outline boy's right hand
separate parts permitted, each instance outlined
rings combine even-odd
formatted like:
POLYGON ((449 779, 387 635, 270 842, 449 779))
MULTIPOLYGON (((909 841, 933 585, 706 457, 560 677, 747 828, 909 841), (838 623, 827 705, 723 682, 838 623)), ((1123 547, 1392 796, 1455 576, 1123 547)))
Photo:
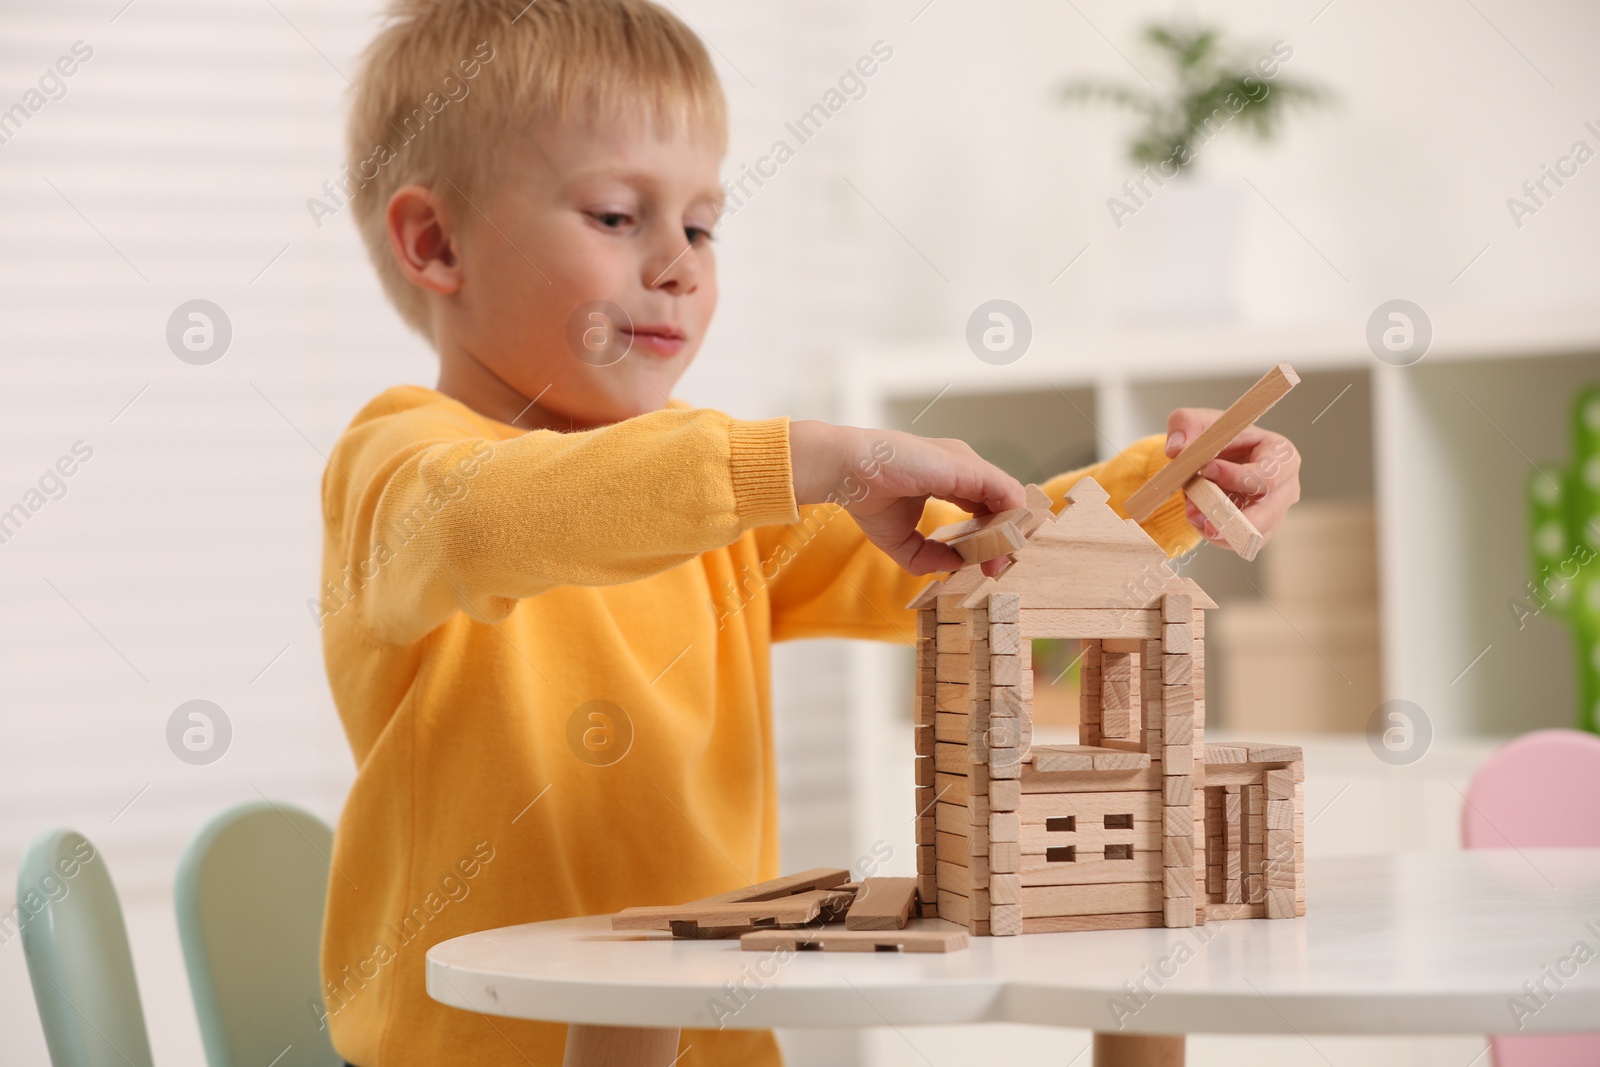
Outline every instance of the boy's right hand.
MULTIPOLYGON (((1024 506, 1025 490, 1017 480, 977 455, 967 443, 954 439, 932 439, 896 431, 859 429, 803 419, 790 422, 791 466, 796 503, 800 506, 828 502, 842 505, 871 541, 913 575, 957 570, 964 562, 954 548, 929 540, 916 529, 929 496, 944 500, 978 516, 1024 506)), ((1009 562, 1003 557, 983 563, 984 572, 992 577, 1009 562)))

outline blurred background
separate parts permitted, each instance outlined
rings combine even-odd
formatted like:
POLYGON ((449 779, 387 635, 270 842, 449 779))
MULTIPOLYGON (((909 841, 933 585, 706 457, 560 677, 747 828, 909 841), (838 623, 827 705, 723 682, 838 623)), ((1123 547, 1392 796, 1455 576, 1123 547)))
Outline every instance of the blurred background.
MULTIPOLYGON (((1110 456, 1182 405, 1225 405, 1276 360, 1293 361, 1305 382, 1264 421, 1302 448, 1305 502, 1255 564, 1207 548, 1181 565, 1223 604, 1210 635, 1209 734, 1297 740, 1306 747, 1310 855, 1456 847, 1461 787, 1494 744, 1523 730, 1582 722, 1581 606, 1532 597, 1533 547, 1560 561, 1566 492, 1583 482, 1586 434, 1571 430, 1579 391, 1600 379, 1600 66, 1600 7, 1575 0, 1312 0, 1196 3, 915 0, 672 0, 711 47, 732 106, 728 179, 754 172, 719 231, 723 294, 718 321, 679 395, 742 417, 821 417, 961 437, 1025 480, 1110 456), (1230 57, 1275 56, 1278 79, 1319 85, 1319 105, 1285 110, 1269 142, 1224 127, 1177 181, 1144 184, 1127 151, 1138 116, 1102 102, 1063 99, 1062 86, 1087 79, 1160 96, 1173 67, 1140 36, 1149 24, 1218 29, 1230 57), (1416 739, 1400 757, 1368 742, 1383 709, 1404 711, 1416 739), (1552 472, 1532 547, 1534 466, 1573 462, 1573 477, 1552 472), (829 114, 802 144, 787 125, 820 102, 829 114), (865 55, 880 59, 871 77, 839 80, 865 55)), ((347 80, 381 13, 371 0, 0 0, 0 514, 6 740, 0 747, 0 898, 8 910, 24 845, 46 826, 73 825, 100 846, 121 892, 158 1063, 204 1062, 172 917, 173 870, 186 839, 226 805, 270 796, 335 820, 354 769, 328 693, 314 614, 320 543, 318 486, 328 449, 359 406, 391 383, 434 383, 434 357, 387 306, 351 223, 322 187, 339 173, 347 80), (168 743, 174 709, 196 699, 221 709, 210 762, 184 761, 168 743), (213 333, 182 340, 198 306, 213 333)), ((912 871, 908 650, 814 641, 781 649, 775 665, 786 869, 847 864, 884 841, 912 871)), ((1087 1033, 1007 1028, 784 1034, 792 1064, 959 1064, 1003 1050, 1025 1062, 1071 1063, 1087 1033)), ((1469 1063, 1484 1045, 1469 1039, 1199 1039, 1191 1063, 1469 1063)), ((47 1062, 18 937, 0 937, 0 1060, 47 1062)), ((1071 648, 1035 649, 1044 731, 1073 732, 1071 648)))

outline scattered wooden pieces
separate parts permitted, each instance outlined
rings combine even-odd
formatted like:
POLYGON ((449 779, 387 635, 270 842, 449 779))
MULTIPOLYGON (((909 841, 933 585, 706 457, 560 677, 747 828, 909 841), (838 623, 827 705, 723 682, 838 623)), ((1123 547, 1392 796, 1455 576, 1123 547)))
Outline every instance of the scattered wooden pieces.
POLYGON ((671 930, 674 923, 692 924, 702 929, 719 928, 754 927, 764 925, 798 925, 814 921, 823 915, 825 909, 842 915, 854 898, 854 893, 836 890, 813 890, 766 900, 695 903, 672 906, 650 906, 625 909, 613 916, 613 930, 671 930))
POLYGON ((858 931, 875 931, 899 929, 904 927, 914 911, 917 897, 916 879, 880 877, 865 879, 846 915, 846 929, 858 931))

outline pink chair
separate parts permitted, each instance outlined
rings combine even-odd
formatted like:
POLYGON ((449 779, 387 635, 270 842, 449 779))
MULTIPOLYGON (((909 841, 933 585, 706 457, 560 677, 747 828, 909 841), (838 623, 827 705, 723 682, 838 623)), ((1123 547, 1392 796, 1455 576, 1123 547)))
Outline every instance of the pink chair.
MULTIPOLYGON (((1551 729, 1529 733, 1500 748, 1478 771, 1467 790, 1462 820, 1462 837, 1465 848, 1548 847, 1600 847, 1600 737, 1575 730, 1551 729)), ((1490 1038, 1495 1067, 1592 1067, 1600 1062, 1600 1034, 1585 1035, 1515 1036, 1490 1038)))

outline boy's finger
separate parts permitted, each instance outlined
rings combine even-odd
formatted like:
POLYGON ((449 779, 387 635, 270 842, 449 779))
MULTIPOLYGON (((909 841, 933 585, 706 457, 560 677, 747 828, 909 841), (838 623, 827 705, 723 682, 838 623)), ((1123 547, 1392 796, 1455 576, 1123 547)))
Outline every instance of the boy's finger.
POLYGON ((919 533, 914 532, 902 546, 914 546, 903 556, 897 552, 889 553, 911 574, 916 575, 957 570, 965 564, 958 552, 944 543, 928 539, 919 533))
POLYGON ((1273 488, 1276 480, 1267 477, 1256 463, 1239 463, 1218 459, 1209 462, 1201 472, 1202 476, 1214 482, 1230 495, 1241 498, 1253 498, 1263 496, 1273 488))
POLYGON ((1179 408, 1171 412, 1167 421, 1168 436, 1165 450, 1168 457, 1174 457, 1187 445, 1197 438, 1201 432, 1213 422, 1221 413, 1219 409, 1199 408, 1179 408))

